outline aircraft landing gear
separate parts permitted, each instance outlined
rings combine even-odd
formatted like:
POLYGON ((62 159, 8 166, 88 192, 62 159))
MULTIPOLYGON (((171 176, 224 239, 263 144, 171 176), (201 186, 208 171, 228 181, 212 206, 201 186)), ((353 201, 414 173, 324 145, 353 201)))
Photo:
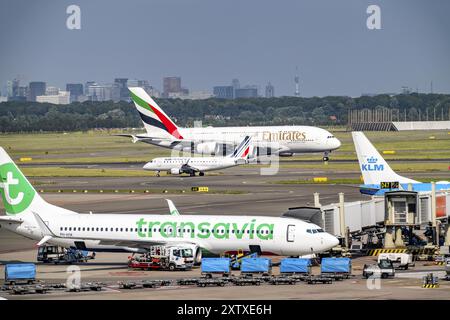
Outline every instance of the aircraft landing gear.
POLYGON ((192 171, 189 173, 191 177, 194 177, 195 176, 195 172, 193 171, 192 171))
POLYGON ((325 152, 324 153, 323 160, 324 162, 328 162, 329 160, 329 156, 328 158, 329 152, 327 151, 325 152))
POLYGON ((157 172, 156 176, 159 177, 160 177, 160 171, 157 171, 157 172))
POLYGON ((206 174, 204 172, 200 172, 199 175, 200 176, 204 176, 206 174))

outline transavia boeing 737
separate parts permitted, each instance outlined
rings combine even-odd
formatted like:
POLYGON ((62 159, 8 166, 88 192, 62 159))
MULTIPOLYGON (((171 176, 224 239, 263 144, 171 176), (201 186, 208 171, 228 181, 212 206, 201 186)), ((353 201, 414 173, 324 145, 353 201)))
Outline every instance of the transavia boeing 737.
POLYGON ((253 143, 250 157, 275 154, 282 156, 291 156, 297 153, 311 153, 324 152, 323 160, 327 162, 329 152, 338 149, 342 143, 332 134, 322 128, 307 126, 272 126, 250 127, 217 127, 195 128, 180 128, 171 120, 151 97, 141 87, 129 87, 131 97, 144 124, 147 134, 131 135, 123 134, 119 135, 133 137, 133 142, 141 141, 159 146, 186 152, 217 155, 225 155, 231 152, 236 145, 240 143, 245 136, 251 136, 253 143))
POLYGON ((172 215, 124 214, 80 214, 48 203, 42 199, 8 155, 3 148, 0 148, 0 191, 7 216, 0 216, 0 226, 25 237, 38 240, 38 246, 46 243, 92 251, 112 251, 147 252, 151 246, 160 245, 181 244, 192 247, 197 263, 201 258, 202 251, 218 254, 225 252, 248 251, 259 251, 266 254, 297 256, 326 251, 339 244, 337 238, 325 232, 317 225, 291 217, 243 216, 179 215, 175 207, 169 202, 172 215))
POLYGON ((247 163, 249 154, 251 137, 246 136, 239 146, 235 150, 233 153, 228 156, 222 157, 218 156, 212 157, 166 157, 156 158, 145 164, 143 168, 146 170, 157 171, 157 176, 159 176, 160 171, 166 171, 170 174, 178 175, 179 174, 186 173, 194 177, 197 171, 201 177, 206 171, 210 171, 228 168, 247 163))
MULTIPOLYGON (((424 183, 405 177, 399 175, 393 171, 389 165, 368 139, 362 132, 352 132, 352 136, 360 167, 364 182, 364 185, 360 186, 360 192, 364 194, 375 195, 383 194, 385 191, 398 190, 408 190, 408 185, 410 184, 413 191, 431 191, 431 183, 424 183)), ((436 184, 436 190, 450 190, 450 182, 446 181, 438 181, 436 184)))

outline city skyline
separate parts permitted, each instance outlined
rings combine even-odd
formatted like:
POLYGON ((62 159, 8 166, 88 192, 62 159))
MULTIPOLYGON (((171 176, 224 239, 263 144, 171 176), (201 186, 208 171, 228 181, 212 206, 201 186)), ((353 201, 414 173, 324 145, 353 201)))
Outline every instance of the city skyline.
POLYGON ((139 0, 112 3, 100 0, 96 2, 81 0, 76 3, 81 9, 81 30, 69 30, 66 26, 66 8, 72 2, 43 0, 38 2, 5 0, 0 3, 0 34, 3 44, 0 48, 0 83, 14 79, 17 74, 26 76, 25 82, 44 81, 64 89, 66 83, 83 83, 91 78, 100 83, 107 83, 116 77, 147 79, 151 85, 160 86, 162 77, 176 75, 183 79, 184 86, 194 91, 212 90, 213 86, 228 85, 229 79, 238 78, 244 83, 259 85, 262 93, 268 80, 275 87, 277 96, 294 95, 296 70, 298 65, 300 84, 300 95, 304 97, 333 95, 358 96, 366 92, 375 93, 398 92, 402 86, 429 93, 432 81, 435 93, 450 93, 450 44, 448 40, 450 2, 441 0, 429 2, 416 0, 378 1, 296 1, 290 0, 280 3, 263 0, 241 2, 230 0, 229 5, 217 11, 217 4, 202 0, 187 2, 179 0, 146 2, 139 0), (369 30, 366 25, 367 8, 371 3, 381 7, 381 30, 369 30))

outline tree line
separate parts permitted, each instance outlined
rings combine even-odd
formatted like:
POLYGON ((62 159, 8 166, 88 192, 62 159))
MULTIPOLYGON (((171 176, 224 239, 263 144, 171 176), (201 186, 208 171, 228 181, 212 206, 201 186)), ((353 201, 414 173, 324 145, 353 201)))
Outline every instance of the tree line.
MULTIPOLYGON (((449 120, 450 102, 450 95, 442 94, 414 94, 363 96, 356 98, 341 96, 313 97, 309 98, 293 97, 259 98, 227 100, 214 98, 205 100, 159 99, 158 102, 165 112, 181 126, 193 126, 194 121, 202 120, 203 125, 220 126, 275 125, 315 125, 326 126, 347 125, 348 110, 357 109, 363 109, 390 108, 397 109, 401 115, 406 114, 406 120, 414 120, 419 112, 423 115, 430 114, 429 120, 433 120, 432 115, 437 115, 437 120, 449 120)), ((133 104, 123 101, 115 103, 111 101, 105 102, 75 102, 68 105, 55 105, 47 103, 25 102, 12 101, 0 103, 0 132, 72 131, 80 131, 98 128, 119 128, 138 127, 142 126, 139 116, 133 104)))

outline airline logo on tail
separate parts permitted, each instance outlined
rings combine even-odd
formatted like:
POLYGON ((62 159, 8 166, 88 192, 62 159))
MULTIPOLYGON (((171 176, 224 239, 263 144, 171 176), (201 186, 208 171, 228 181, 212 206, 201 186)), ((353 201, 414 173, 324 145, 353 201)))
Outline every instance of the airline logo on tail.
POLYGON ((384 165, 382 164, 377 164, 378 160, 376 157, 372 156, 370 158, 366 158, 367 163, 363 163, 361 166, 361 170, 364 171, 384 171, 384 165))
POLYGON ((246 136, 244 139, 237 148, 236 148, 231 156, 233 158, 245 158, 248 156, 250 148, 250 144, 251 140, 250 136, 246 136))
POLYGON ((14 215, 22 212, 27 209, 33 200, 35 194, 35 190, 31 186, 26 179, 13 163, 7 163, 0 166, 0 191, 7 215, 14 215))
POLYGON ((183 139, 183 136, 179 133, 178 128, 175 124, 162 110, 150 96, 141 88, 129 88, 131 97, 139 113, 141 118, 145 125, 151 127, 155 127, 165 131, 177 139, 183 139))

